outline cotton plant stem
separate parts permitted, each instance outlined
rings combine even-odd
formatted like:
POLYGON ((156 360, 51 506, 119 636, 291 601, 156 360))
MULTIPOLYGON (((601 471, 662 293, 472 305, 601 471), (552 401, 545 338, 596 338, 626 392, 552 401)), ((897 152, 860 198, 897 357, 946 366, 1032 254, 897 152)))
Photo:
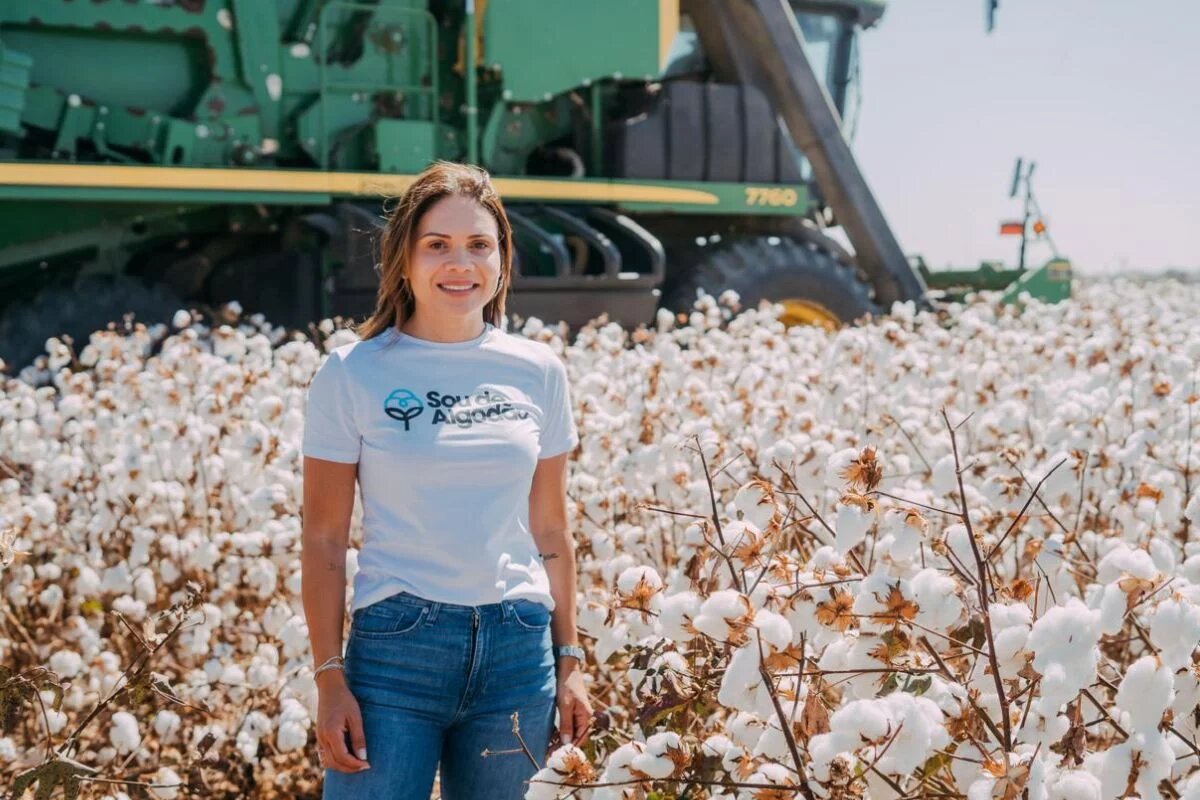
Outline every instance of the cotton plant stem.
POLYGON ((980 609, 988 650, 988 656, 1000 706, 1003 729, 1003 742, 1006 754, 1012 752, 1012 743, 1011 722, 1009 718, 1009 706, 1000 672, 990 620, 989 607, 989 583, 988 572, 976 541, 967 506, 955 431, 955 427, 951 426, 947 413, 943 407, 942 413, 950 436, 955 463, 962 517, 978 572, 979 581, 978 590, 980 609))
MULTIPOLYGON (((1063 459, 1048 471, 1033 489, 1029 497, 1009 527, 987 554, 987 561, 991 559, 1010 534, 1016 529, 1023 518, 1027 509, 1035 498, 1039 498, 1038 493, 1042 485, 1055 471, 1065 463, 1067 459, 1063 459)), ((962 491, 961 474, 959 480, 960 494, 962 491)), ((965 522, 970 529, 970 523, 968 518, 965 522)), ((963 500, 965 513, 965 495, 963 500)))
MULTIPOLYGON (((967 697, 969 703, 999 744, 1004 740, 1001 731, 998 729, 982 707, 978 706, 968 691, 967 697)), ((953 674, 944 661, 925 637, 921 636, 918 640, 938 665, 945 676, 952 682, 958 682, 958 678, 953 674)))
MULTIPOLYGON (((723 553, 726 546, 719 515, 715 490, 712 479, 698 434, 692 434, 704 470, 711 501, 712 513, 711 518, 714 524, 717 536, 723 553)), ((739 574, 731 559, 726 556, 726 561, 729 567, 734 587, 744 593, 745 585, 743 581, 739 580, 739 574)))

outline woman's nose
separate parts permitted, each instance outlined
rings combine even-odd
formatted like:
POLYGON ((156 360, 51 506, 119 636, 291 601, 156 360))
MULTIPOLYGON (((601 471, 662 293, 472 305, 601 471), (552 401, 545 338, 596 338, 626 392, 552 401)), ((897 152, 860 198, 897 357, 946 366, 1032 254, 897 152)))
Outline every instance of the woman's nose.
POLYGON ((472 260, 472 256, 468 247, 454 247, 448 248, 446 255, 446 263, 451 264, 470 264, 472 260))

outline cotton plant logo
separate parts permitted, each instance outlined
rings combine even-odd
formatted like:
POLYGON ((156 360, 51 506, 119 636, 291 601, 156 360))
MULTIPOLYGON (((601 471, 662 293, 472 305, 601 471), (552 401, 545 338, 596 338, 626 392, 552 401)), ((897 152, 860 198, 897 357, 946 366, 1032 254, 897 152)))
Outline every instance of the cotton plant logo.
POLYGON ((412 391, 405 389, 397 389, 387 396, 384 405, 385 412, 389 417, 403 422, 407 432, 410 428, 408 423, 421 413, 424 407, 423 403, 412 391))

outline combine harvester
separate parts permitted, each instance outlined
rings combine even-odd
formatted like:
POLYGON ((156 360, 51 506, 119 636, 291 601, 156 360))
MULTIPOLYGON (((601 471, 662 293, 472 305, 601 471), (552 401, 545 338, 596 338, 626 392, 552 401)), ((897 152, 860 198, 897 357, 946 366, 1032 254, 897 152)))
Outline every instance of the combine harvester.
MULTIPOLYGON (((145 322, 163 319, 183 304, 215 307, 231 299, 277 323, 299 327, 332 314, 360 317, 371 310, 375 294, 376 235, 385 197, 397 195, 434 158, 481 163, 493 174, 511 212, 518 254, 509 312, 578 325, 602 313, 627 326, 650 322, 659 307, 688 311, 699 286, 715 294, 732 287, 751 308, 764 298, 784 304, 784 322, 837 326, 903 301, 927 302, 927 288, 974 283, 969 272, 945 281, 905 258, 845 139, 857 100, 856 38, 883 15, 883 0, 512 0, 159 0, 153 3, 4 0, 0 10, 0 357, 19 367, 40 352, 47 337, 66 331, 77 339, 130 311, 145 322), (826 234, 840 225, 853 253, 826 234)), ((976 287, 1018 280, 1034 294, 1053 299, 1068 290, 1063 272, 1043 269, 977 273, 976 287)))

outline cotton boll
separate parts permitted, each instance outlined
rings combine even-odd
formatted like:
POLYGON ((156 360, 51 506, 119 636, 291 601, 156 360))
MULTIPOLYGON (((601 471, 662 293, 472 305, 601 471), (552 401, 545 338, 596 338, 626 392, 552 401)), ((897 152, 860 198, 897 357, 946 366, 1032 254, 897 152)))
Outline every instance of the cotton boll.
POLYGON ((48 729, 51 735, 61 732, 65 727, 68 720, 67 713, 47 707, 44 712, 48 729))
POLYGON ((71 650, 59 650, 50 655, 49 667, 62 678, 72 678, 79 674, 84 664, 79 654, 71 650))
POLYGON ((93 568, 86 566, 81 566, 72 584, 72 594, 79 600, 96 597, 103 589, 100 578, 93 568))
POLYGON ((606 765, 599 782, 618 782, 630 780, 635 777, 631 771, 635 760, 645 751, 645 743, 638 741, 632 741, 621 745, 609 755, 606 765))
POLYGON ((617 590, 624 596, 625 600, 634 604, 641 608, 649 608, 649 603, 652 597, 663 589, 662 579, 654 568, 647 566, 636 566, 627 568, 620 573, 617 579, 617 590))
POLYGON ((1192 654, 1200 640, 1200 606, 1181 598, 1169 597, 1158 604, 1150 621, 1149 630, 1151 641, 1158 650, 1163 663, 1173 669, 1179 669, 1190 662, 1192 654))
POLYGON ((1104 800, 1101 782, 1092 774, 1083 770, 1064 770, 1047 783, 1047 800, 1104 800))
POLYGON ((774 523, 778 524, 781 518, 781 514, 776 502, 774 487, 765 480, 754 480, 741 486, 735 494, 733 502, 736 509, 743 514, 745 519, 751 523, 760 531, 766 531, 774 523))
POLYGON ((864 541, 866 535, 874 521, 874 503, 870 499, 860 495, 848 494, 841 498, 835 517, 834 526, 836 534, 835 546, 839 554, 843 555, 864 541))
POLYGON ((170 741, 179 730, 181 725, 181 720, 178 714, 168 709, 161 709, 156 714, 153 720, 153 729, 160 739, 170 741))
POLYGON ((725 730, 732 741, 739 746, 748 749, 754 746, 767 724, 754 714, 746 712, 739 712, 726 725, 725 730))
POLYGON ((1119 584, 1113 583, 1102 587, 1099 593, 1099 600, 1098 609, 1100 613, 1100 619, 1101 631, 1106 635, 1113 635, 1120 631, 1123 626, 1127 608, 1127 600, 1128 596, 1119 584))
POLYGON ((41 591, 38 596, 38 602, 51 615, 56 614, 63 604, 64 596, 62 589, 56 584, 51 584, 41 591))
POLYGON ((844 448, 828 456, 825 467, 824 474, 825 487, 832 489, 841 490, 846 489, 846 480, 843 476, 844 471, 860 456, 860 451, 856 448, 844 448))
POLYGON ((1099 612, 1091 611, 1078 598, 1070 597, 1065 604, 1053 607, 1033 624, 1025 647, 1034 652, 1033 667, 1043 675, 1042 696, 1037 702, 1043 715, 1052 716, 1063 705, 1074 698, 1078 691, 1093 681, 1099 657, 1097 646, 1100 634, 1099 612))
POLYGON ((762 687, 763 678, 759 672, 762 662, 756 645, 748 645, 734 651, 725 670, 716 700, 723 706, 745 712, 756 712, 758 705, 758 697, 762 687))
POLYGON ((654 734, 646 740, 644 750, 633 759, 631 767, 653 778, 667 778, 677 774, 682 774, 690 759, 678 733, 668 731, 654 734))
POLYGON ((288 752, 304 748, 307 744, 310 719, 307 709, 294 698, 284 698, 276 723, 276 747, 283 752, 288 752))
POLYGON ((1032 622, 1032 610, 1022 603, 1006 604, 997 604, 989 605, 989 615, 997 657, 1001 665, 1002 674, 1011 680, 1024 663, 1023 653, 1032 622))
POLYGON ((251 662, 246 673, 246 678, 248 685, 251 689, 257 689, 272 685, 278 680, 279 674, 278 666, 256 656, 251 662))
POLYGON ((258 759, 259 739, 255 737, 245 730, 237 732, 234 745, 244 760, 250 763, 255 763, 258 759))
POLYGON ((934 491, 940 495, 950 494, 957 491, 957 481, 955 461, 953 454, 946 454, 933 465, 931 485, 934 491))
POLYGON ((180 795, 180 788, 186 784, 179 774, 169 767, 164 766, 159 768, 153 777, 153 788, 148 790, 157 800, 176 800, 180 795))
POLYGON ((1182 800, 1200 800, 1200 772, 1197 772, 1187 779, 1180 796, 1182 800))
POLYGON ((752 751, 753 756, 763 756, 780 761, 784 761, 790 757, 790 749, 787 744, 787 740, 784 735, 782 730, 773 721, 762 734, 752 751))
POLYGON ((891 537, 887 547, 890 558, 895 562, 903 562, 913 557, 918 551, 924 539, 927 528, 927 521, 915 509, 890 508, 884 512, 880 525, 880 537, 891 537))
POLYGON ((1144 798, 1157 797, 1157 784, 1169 775, 1174 758, 1174 754, 1164 736, 1157 732, 1140 732, 1102 752, 1088 754, 1085 758, 1084 767, 1101 781, 1102 797, 1121 797, 1130 778, 1135 755, 1139 762, 1138 776, 1133 788, 1144 798))
POLYGON ((1130 715, 1130 725, 1134 731, 1151 731, 1156 729, 1165 710, 1170 706, 1174 696, 1174 681, 1172 671, 1161 663, 1157 657, 1145 656, 1133 663, 1126 672, 1116 696, 1116 706, 1130 715))
POLYGON ((755 524, 747 520, 731 521, 723 527, 723 534, 725 541, 725 550, 731 554, 736 565, 745 568, 751 568, 758 565, 762 562, 762 549, 764 534, 755 524))
POLYGON ((1200 526, 1200 490, 1194 491, 1185 509, 1184 516, 1194 525, 1200 526))
POLYGON ((125 754, 137 749, 142 741, 136 718, 128 712, 119 711, 114 713, 111 720, 110 741, 119 753, 125 754))
POLYGON ((941 574, 937 569, 927 568, 915 574, 910 581, 911 590, 919 611, 915 621, 923 626, 939 630, 946 631, 957 623, 963 613, 964 607, 958 596, 959 586, 954 578, 941 574))
POLYGON ((747 598, 735 590, 726 589, 715 592, 702 602, 699 613, 693 620, 693 628, 719 641, 725 641, 752 621, 752 606, 747 598))
POLYGON ((1158 577, 1158 570, 1148 552, 1140 549, 1133 549, 1123 543, 1119 543, 1102 558, 1097 566, 1096 582, 1100 584, 1111 584, 1124 576, 1153 581, 1158 577))
POLYGON ((786 618, 779 614, 765 609, 760 609, 755 613, 753 626, 759 633, 762 639, 768 646, 768 653, 783 651, 791 643, 793 634, 792 629, 786 618))
POLYGON ((657 596, 656 607, 659 614, 658 620, 662 634, 679 643, 687 643, 697 634, 692 624, 701 607, 701 599, 695 592, 688 590, 669 594, 661 594, 657 596))

